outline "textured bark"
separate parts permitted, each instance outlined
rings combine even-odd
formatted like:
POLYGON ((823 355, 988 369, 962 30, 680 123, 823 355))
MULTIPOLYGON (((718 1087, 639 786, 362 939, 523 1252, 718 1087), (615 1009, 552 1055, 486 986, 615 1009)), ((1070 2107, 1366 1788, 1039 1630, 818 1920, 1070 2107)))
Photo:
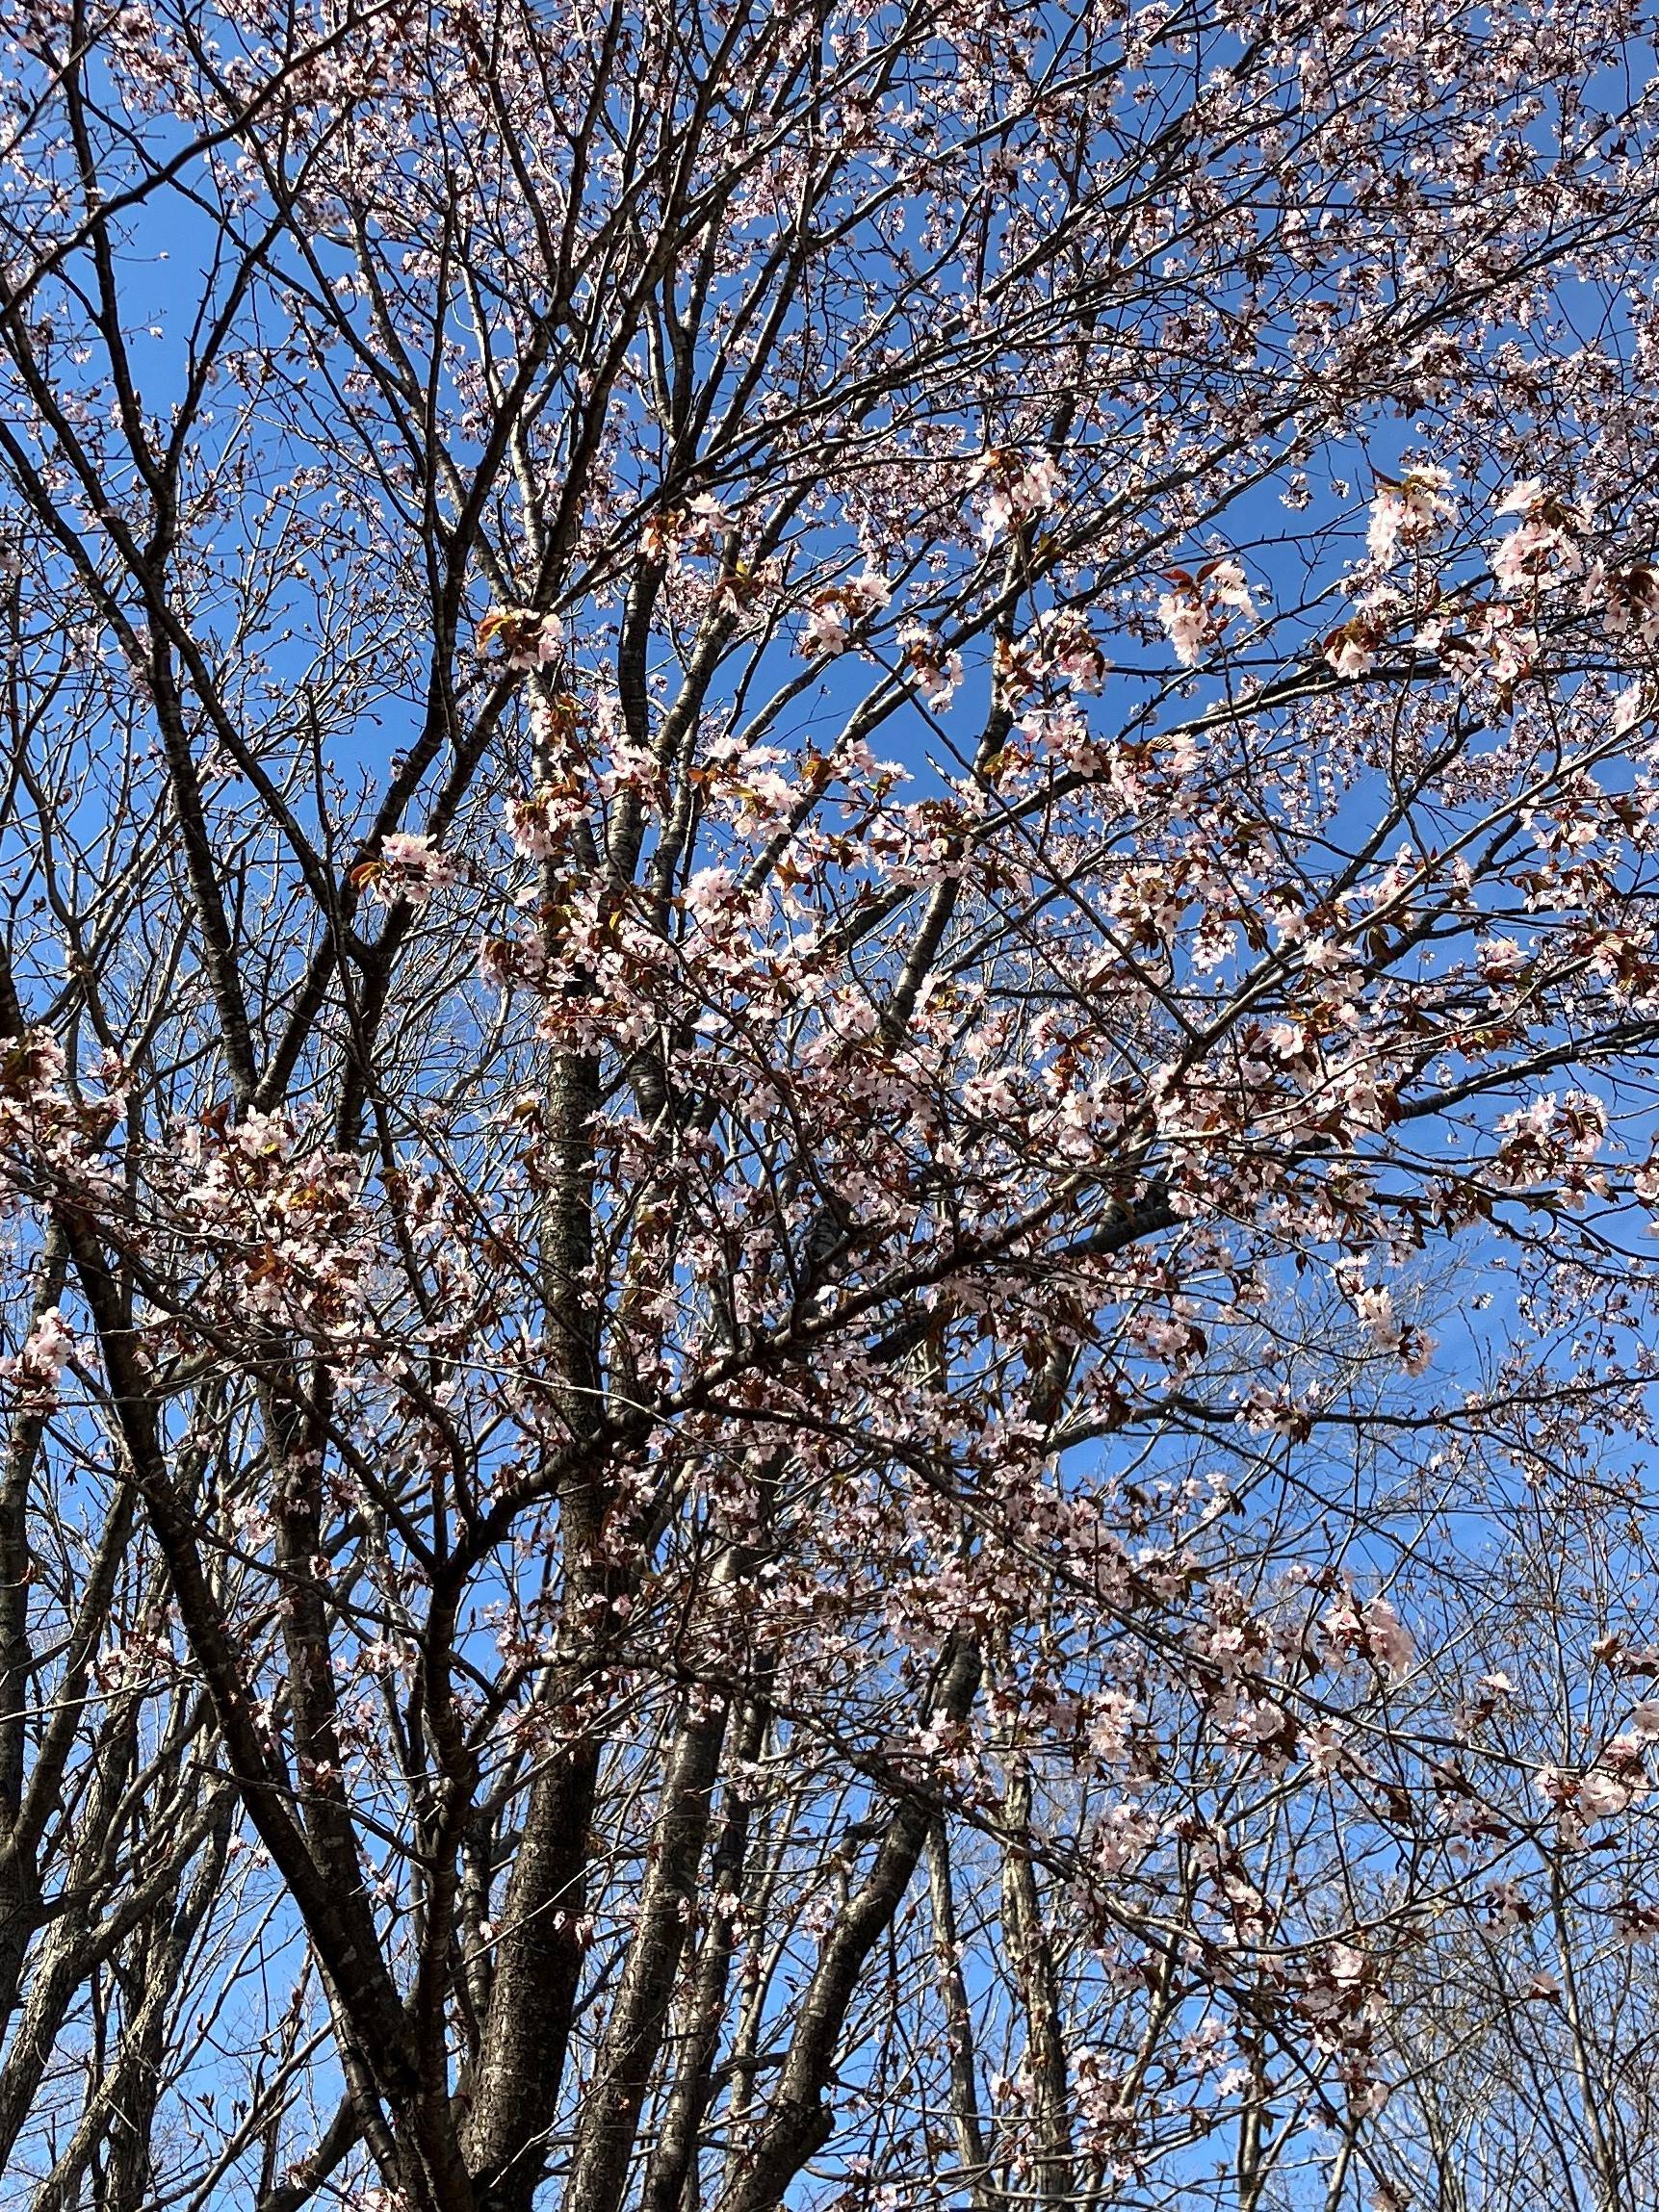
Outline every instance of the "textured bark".
MULTIPOLYGON (((43 1891, 39 1848, 46 1812, 55 1800, 74 1732, 60 1722, 29 1766, 27 1718, 36 1658, 29 1633, 29 1596, 34 1572, 27 1533, 30 1484, 35 1476, 45 1428, 43 1413, 19 1410, 9 1426, 0 1479, 0 2028, 16 2006, 28 1946, 39 1925, 43 1891)), ((100 1559, 101 1574, 83 1609, 83 1618, 99 1621, 131 1524, 131 1497, 117 1498, 100 1559)), ((31 1320, 56 1304, 67 1274, 67 1246, 60 1233, 49 1234, 40 1260, 31 1320)), ((72 1671, 67 1684, 71 1696, 79 1689, 72 1671)))
POLYGON ((943 1820, 934 1822, 928 1844, 929 1890, 942 2013, 949 2058, 950 2108, 959 2163, 970 2204, 977 2209, 991 2205, 993 2199, 978 2103, 978 2082, 972 2019, 960 1962, 954 1892, 947 1834, 943 1820))
POLYGON ((1002 1875, 1002 1925, 1025 2015, 1025 2068, 1029 2077, 1034 2121, 1033 2156, 1035 2190, 1041 2201, 1055 2208, 1070 2200, 1074 2185, 1067 2050, 1050 1936, 1045 1924, 1030 1849, 1031 1789, 1028 1776, 1020 1771, 1011 1779, 1003 1806, 1005 1836, 1002 1875))
MULTIPOLYGON (((737 1912, 721 1908, 722 1897, 741 1898, 752 1817, 746 1793, 728 1785, 726 1804, 709 1872, 709 1922, 686 2002, 686 2018, 675 2048, 675 2072, 650 2151, 641 2188, 641 2212, 677 2212, 694 2183, 702 2126, 712 2095, 714 2061, 718 2050, 737 1936, 737 1912)), ((739 1767, 755 1760, 765 1739, 769 1715, 763 1698, 747 1705, 734 1748, 739 1767)))
MULTIPOLYGON (((607 1562, 607 1500, 602 1471, 583 1465, 559 1494, 571 1645, 549 1706, 572 1730, 569 1744, 550 1757, 531 1786, 503 1910, 504 1932, 499 1944, 466 2133, 466 2150, 483 2212, 528 2212, 540 2177, 571 2038, 583 1958, 588 1839, 604 1746, 581 1709, 605 1671, 613 1602, 630 1578, 607 1562)), ((592 1432, 600 1406, 595 1321, 585 1276, 592 1255, 590 1121, 598 1103, 597 1069, 588 1059, 569 1055, 554 1064, 544 1107, 552 1144, 552 1176, 543 1211, 541 1263, 553 1395, 574 1442, 592 1432)))
MULTIPOLYGON (((865 1960, 891 1925, 917 1868, 933 1823, 933 1809, 917 1799, 905 1799, 894 1809, 879 1843, 871 1869, 824 1940, 767 2112, 749 2159, 721 2200, 721 2212, 769 2212, 782 2203, 793 2178, 828 2138, 834 2123, 832 2095, 837 2054, 848 2008, 865 1960)), ((961 1719, 971 1708, 982 1675, 979 1653, 967 1638, 959 1638, 946 1656, 932 1710, 941 1719, 961 1719)))
POLYGON ((591 1736, 546 1764, 530 1790, 523 1830, 502 1910, 503 1930, 466 2139, 468 2162, 477 2177, 480 2212, 528 2212, 538 2183, 567 2052, 584 1947, 580 1924, 584 1907, 589 1827, 602 1748, 591 1736))
POLYGON ((668 1761, 649 1851, 650 1864, 623 1978, 611 2009, 577 2135, 572 2173, 562 2199, 567 2212, 616 2212, 623 2201, 644 2096, 664 2039, 676 1978, 694 1911, 700 1865, 727 1721, 725 1706, 681 1725, 668 1761))

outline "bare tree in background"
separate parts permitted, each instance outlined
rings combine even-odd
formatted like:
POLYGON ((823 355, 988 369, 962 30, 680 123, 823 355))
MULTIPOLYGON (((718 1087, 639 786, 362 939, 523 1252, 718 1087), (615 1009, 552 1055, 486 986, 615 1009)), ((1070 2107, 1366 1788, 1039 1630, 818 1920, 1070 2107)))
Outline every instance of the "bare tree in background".
MULTIPOLYGON (((1651 1075, 1659 1033, 1654 130, 1646 18, 1601 0, 1486 8, 958 5, 214 9, 39 3, 7 13, 0 320, 6 732, 0 1143, 11 1260, 0 1509, 0 2153, 7 2200, 69 2212, 347 2203, 363 2212, 849 2212, 1509 2203, 1460 2181, 1469 2068, 1542 2126, 1589 2127, 1633 2045, 1560 2002, 1546 2054, 1516 2026, 1545 1926, 1646 2020, 1647 1898, 1638 1839, 1659 1708, 1610 1709, 1647 1664, 1642 1570, 1540 1582, 1535 1507, 1584 1560, 1616 1561, 1646 1507, 1651 1075), (1462 1669, 1506 1636, 1555 1672, 1523 1707, 1462 1669)), ((1646 2135, 1583 2165, 1585 2208, 1629 2204, 1646 2135)))
POLYGON ((1655 2201, 1659 2119, 1652 2089, 1659 2022, 1652 1947, 1659 1934, 1650 1883, 1652 1838, 1641 1766, 1659 1716, 1652 1693, 1659 1654, 1648 1640, 1652 1558, 1640 1490, 1609 1463, 1547 1472, 1522 1455, 1523 1484, 1495 1483, 1490 1495, 1500 1535, 1485 1558, 1469 1556, 1456 1646, 1445 1644, 1443 1695, 1461 1744, 1446 1772, 1457 1777, 1464 1828, 1486 1861, 1481 1911, 1424 1919, 1398 1979, 1386 2035, 1390 2094, 1373 2125, 1373 2149, 1396 2201, 1484 2212, 1546 2202, 1595 2212, 1639 2212, 1655 2201), (1530 1795, 1504 1797, 1499 1770, 1531 1768, 1530 1795))

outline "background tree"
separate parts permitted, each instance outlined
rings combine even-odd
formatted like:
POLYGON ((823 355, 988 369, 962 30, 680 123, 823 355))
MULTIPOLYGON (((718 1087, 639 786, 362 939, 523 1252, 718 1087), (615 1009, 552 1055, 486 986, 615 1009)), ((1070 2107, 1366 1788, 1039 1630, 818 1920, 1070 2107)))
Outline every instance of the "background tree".
MULTIPOLYGON (((770 2212, 775 2205, 1387 2202, 1452 2173, 1459 2076, 1423 2045, 1507 2034, 1510 1860, 1531 1839, 1560 1939, 1656 1908, 1583 1873, 1642 1813, 1648 1722, 1610 1707, 1598 1646, 1645 1667, 1645 1586, 1609 1572, 1549 1586, 1524 1507, 1608 1564, 1646 1505, 1650 1067, 1655 1050, 1653 147, 1646 24, 1621 5, 1461 9, 1050 6, 89 8, 74 0, 9 17, 0 392, 8 647, 0 1126, 14 1264, 0 1540, 0 2127, 25 2199, 67 2208, 347 2201, 371 2212, 770 2212), (1556 1671, 1530 1722, 1459 1671, 1509 1608, 1556 1671), (1389 2024, 1455 1937, 1444 2026, 1389 2024)), ((1608 2049, 1578 2030, 1551 2078, 1585 2125, 1608 2049)))

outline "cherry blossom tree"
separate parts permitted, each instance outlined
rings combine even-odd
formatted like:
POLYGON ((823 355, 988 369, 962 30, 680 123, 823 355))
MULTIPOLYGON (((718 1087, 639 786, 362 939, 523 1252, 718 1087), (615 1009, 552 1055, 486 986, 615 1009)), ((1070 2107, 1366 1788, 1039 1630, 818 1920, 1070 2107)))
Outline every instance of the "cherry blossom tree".
POLYGON ((1653 1727, 1609 1709, 1597 1649, 1646 1666, 1641 1567, 1554 1594, 1503 1563, 1528 1508, 1608 1562, 1645 1508, 1659 1021, 1654 138, 1647 21, 1620 0, 1283 8, 1108 0, 505 7, 22 0, 7 19, 0 339, 7 767, 0 1146, 11 1256, 0 1551, 0 2152, 36 2205, 428 2212, 773 2212, 774 2207, 1405 2203, 1424 2064, 1394 2010, 1455 1930, 1479 2018, 1507 2002, 1527 1942, 1515 1837, 1534 1837, 1561 1916, 1659 1911, 1584 1872, 1641 1818, 1653 1727), (1557 1656, 1553 1737, 1464 1668, 1519 1622, 1557 1656))

